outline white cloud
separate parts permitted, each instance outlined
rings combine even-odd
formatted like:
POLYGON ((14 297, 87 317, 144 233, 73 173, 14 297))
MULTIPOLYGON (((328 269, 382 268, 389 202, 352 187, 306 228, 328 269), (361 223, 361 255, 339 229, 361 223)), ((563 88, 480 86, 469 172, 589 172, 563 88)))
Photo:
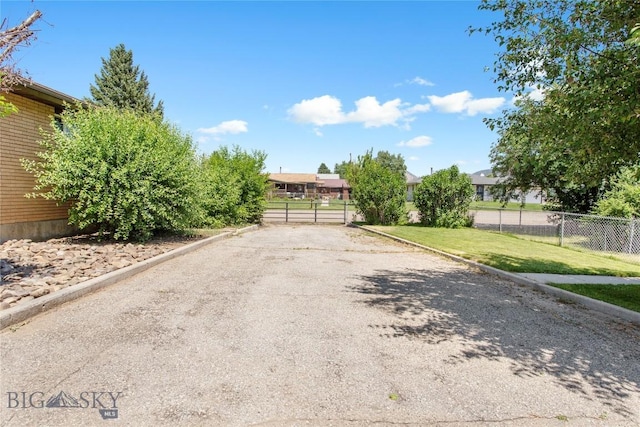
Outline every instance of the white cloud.
POLYGON ((228 121, 225 121, 216 126, 208 128, 200 128, 196 131, 204 134, 215 135, 232 134, 236 134, 248 132, 248 124, 246 121, 238 120, 232 120, 228 121))
POLYGON ((416 104, 404 110, 404 114, 407 115, 411 115, 417 113, 428 112, 432 109, 430 104, 416 104))
POLYGON ((408 83, 413 84, 415 84, 423 86, 435 86, 435 84, 434 83, 430 81, 417 76, 415 78, 409 81, 408 82, 408 83))
POLYGON ((545 89, 543 88, 532 87, 530 92, 528 92, 528 96, 535 101, 541 101, 544 99, 545 95, 545 89))
POLYGON ((289 115, 297 122, 302 123, 311 123, 320 126, 331 124, 343 123, 345 118, 342 109, 342 104, 340 100, 330 95, 325 95, 311 99, 305 99, 288 110, 289 115))
POLYGON ((545 97, 545 88, 538 88, 534 86, 530 86, 528 91, 524 95, 518 96, 514 96, 511 101, 511 105, 515 105, 516 102, 523 97, 527 97, 535 101, 542 101, 545 97))
POLYGON ((415 156, 412 156, 408 157, 408 160, 413 161, 418 161, 419 159, 419 157, 415 156))
POLYGON ((413 147, 414 148, 426 146, 431 145, 433 141, 431 137, 427 136, 419 136, 407 141, 403 141, 397 144, 399 146, 413 147))
POLYGON ((459 160, 455 162, 456 165, 461 166, 467 165, 470 162, 463 160, 459 160))
POLYGON ((493 98, 483 98, 469 101, 466 106, 467 114, 470 116, 474 116, 479 113, 491 114, 501 107, 505 102, 505 98, 501 97, 495 97, 493 98))
POLYGON ((431 103, 438 111, 446 113, 465 113, 470 116, 474 116, 479 113, 483 113, 490 114, 494 112, 503 105, 506 101, 504 97, 474 99, 470 91, 465 91, 453 93, 442 97, 433 95, 427 97, 431 103))
POLYGON ((317 127, 313 129, 313 133, 314 132, 316 136, 322 137, 323 135, 323 134, 320 130, 320 128, 317 128, 317 127))
POLYGON ((436 85, 432 82, 426 79, 416 76, 416 77, 412 79, 408 79, 401 83, 398 83, 394 84, 394 87, 399 87, 404 85, 405 84, 409 84, 409 85, 413 84, 423 86, 434 86, 436 85))
POLYGON ((427 96, 432 105, 440 111, 447 113, 459 113, 464 111, 465 105, 472 97, 471 93, 468 91, 463 91, 444 96, 445 97, 433 96, 427 96))
POLYGON ((346 115, 346 121, 349 122, 363 123, 366 128, 373 127, 379 127, 387 125, 395 125, 403 115, 399 108, 401 104, 401 99, 396 99, 380 104, 375 97, 370 96, 359 99, 356 103, 356 110, 346 115))
POLYGON ((414 119, 412 116, 418 113, 429 111, 430 107, 428 104, 419 104, 412 106, 404 103, 398 98, 385 102, 381 104, 375 96, 368 96, 355 101, 355 110, 348 112, 342 111, 342 103, 338 98, 328 95, 304 100, 296 104, 288 110, 290 118, 299 123, 308 123, 320 126, 347 123, 362 123, 365 128, 387 126, 402 126, 408 129, 408 123, 414 119))

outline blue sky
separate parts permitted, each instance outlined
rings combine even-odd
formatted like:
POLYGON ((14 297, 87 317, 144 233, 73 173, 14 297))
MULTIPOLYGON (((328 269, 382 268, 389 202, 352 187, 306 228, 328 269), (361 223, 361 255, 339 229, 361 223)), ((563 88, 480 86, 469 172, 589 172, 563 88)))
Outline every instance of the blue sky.
POLYGON ((366 153, 369 148, 403 154, 409 170, 420 176, 456 164, 467 173, 491 167, 487 156, 496 137, 482 122, 482 118, 494 116, 511 103, 511 95, 497 92, 490 70, 498 48, 490 36, 466 34, 467 27, 483 25, 500 18, 477 9, 478 1, 348 2, 282 2, 70 1, 0 1, 0 16, 14 26, 36 9, 43 11, 36 42, 15 54, 19 67, 27 71, 34 81, 76 97, 90 96, 89 88, 111 48, 122 42, 134 52, 134 60, 148 76, 151 92, 164 101, 165 117, 195 138, 199 151, 209 153, 221 145, 238 145, 245 149, 267 152, 267 172, 315 172, 322 161, 332 169, 335 163, 366 153))

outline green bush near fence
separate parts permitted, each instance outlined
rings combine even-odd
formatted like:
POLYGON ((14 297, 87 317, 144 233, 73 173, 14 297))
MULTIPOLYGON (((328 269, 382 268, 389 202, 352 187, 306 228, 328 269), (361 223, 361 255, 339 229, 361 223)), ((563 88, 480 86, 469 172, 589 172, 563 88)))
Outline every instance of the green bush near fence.
POLYGON ((237 146, 230 149, 224 146, 202 159, 202 173, 203 201, 207 224, 215 226, 233 225, 251 223, 259 223, 267 206, 266 197, 268 186, 268 176, 264 173, 266 154, 261 151, 247 152, 237 146))
POLYGON ((439 171, 425 177, 415 190, 414 203, 419 212, 420 224, 432 227, 440 227, 455 228, 471 226, 473 221, 469 214, 469 208, 474 190, 468 175, 460 173, 458 167, 454 165, 447 169, 439 171))
POLYGON ((406 200, 406 183, 404 173, 391 167, 373 156, 371 150, 362 156, 358 156, 357 161, 349 164, 347 171, 347 179, 352 188, 352 196, 358 213, 362 215, 367 224, 396 224, 400 222, 406 222, 405 204, 406 200))

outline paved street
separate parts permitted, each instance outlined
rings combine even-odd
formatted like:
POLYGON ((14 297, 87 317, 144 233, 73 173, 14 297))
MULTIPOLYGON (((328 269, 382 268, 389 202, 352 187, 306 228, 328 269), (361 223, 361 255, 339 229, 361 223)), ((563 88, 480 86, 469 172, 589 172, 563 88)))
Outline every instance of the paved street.
POLYGON ((505 426, 636 426, 640 424, 640 329, 634 327, 427 253, 355 229, 337 225, 268 225, 257 231, 222 240, 32 319, 28 324, 0 331, 0 424, 12 426, 125 425, 388 425, 505 426))

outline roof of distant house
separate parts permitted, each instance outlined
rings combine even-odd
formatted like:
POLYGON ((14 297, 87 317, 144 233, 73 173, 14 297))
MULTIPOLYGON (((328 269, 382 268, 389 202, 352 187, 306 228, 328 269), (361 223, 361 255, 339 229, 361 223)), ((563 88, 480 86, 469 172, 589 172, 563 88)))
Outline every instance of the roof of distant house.
POLYGON ((338 174, 317 174, 318 179, 323 180, 327 180, 334 179, 332 180, 339 179, 340 179, 340 175, 338 174))
POLYGON ((415 175, 410 172, 406 171, 405 174, 405 176, 407 184, 418 184, 422 182, 422 179, 419 177, 415 175))
POLYGON ((469 176, 473 185, 494 185, 498 183, 499 182, 499 178, 495 177, 487 177, 487 176, 471 174, 469 176))
POLYGON ((319 183, 323 182, 317 179, 316 174, 300 173, 273 173, 269 175, 269 180, 271 181, 287 183, 319 183))
POLYGON ((493 170, 491 169, 485 169, 473 173, 469 175, 487 176, 493 175, 493 170))
POLYGON ((351 188, 346 180, 342 179, 324 179, 322 183, 322 187, 333 188, 351 188))

